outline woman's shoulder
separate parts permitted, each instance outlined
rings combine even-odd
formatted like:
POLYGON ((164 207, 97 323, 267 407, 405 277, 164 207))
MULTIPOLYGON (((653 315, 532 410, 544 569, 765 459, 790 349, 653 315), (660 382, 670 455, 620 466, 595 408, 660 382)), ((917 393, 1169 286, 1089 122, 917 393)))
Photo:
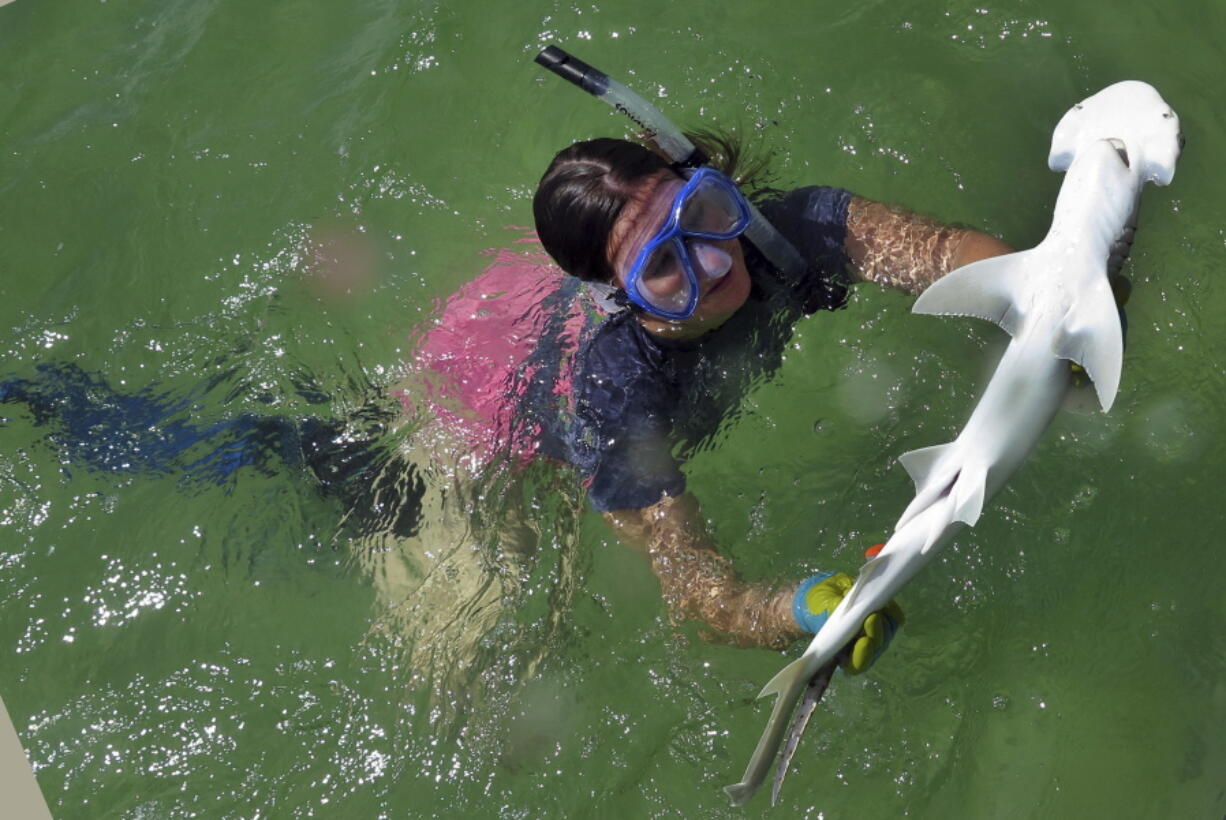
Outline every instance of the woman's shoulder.
POLYGON ((846 251, 848 212, 854 196, 849 190, 832 186, 814 185, 783 191, 768 192, 758 203, 763 215, 796 249, 809 266, 802 275, 784 277, 803 302, 805 313, 842 306, 846 299, 846 272, 850 261, 846 251))
POLYGON ((758 204, 764 215, 782 232, 787 233, 801 230, 805 227, 845 228, 849 205, 854 195, 850 191, 836 186, 812 185, 795 188, 787 191, 771 190, 763 192, 759 199, 758 204))

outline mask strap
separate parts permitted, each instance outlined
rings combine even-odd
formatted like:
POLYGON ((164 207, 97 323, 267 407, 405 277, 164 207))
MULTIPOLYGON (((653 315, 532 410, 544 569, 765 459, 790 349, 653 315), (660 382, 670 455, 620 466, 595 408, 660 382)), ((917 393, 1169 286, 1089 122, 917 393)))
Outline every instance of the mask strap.
POLYGON ((584 284, 592 295, 599 309, 608 314, 621 312, 632 307, 632 303, 624 289, 606 283, 589 281, 584 284))

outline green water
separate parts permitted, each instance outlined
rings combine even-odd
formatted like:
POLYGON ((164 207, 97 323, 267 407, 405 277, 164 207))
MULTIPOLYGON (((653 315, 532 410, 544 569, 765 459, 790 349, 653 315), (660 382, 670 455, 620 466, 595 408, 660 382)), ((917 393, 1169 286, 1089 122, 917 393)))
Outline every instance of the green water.
MULTIPOLYGON (((373 580, 330 544, 341 509, 289 470, 244 470, 228 485, 194 484, 181 473, 94 472, 20 406, 0 405, 0 689, 56 817, 870 817, 1212 818, 1226 814, 1226 572, 1219 561, 1226 385, 1222 356, 1226 230, 1216 163, 1226 152, 1226 98, 1219 86, 1226 13, 1216 0, 1162 4, 1123 2, 661 4, 657 2, 471 4, 20 0, 0 9, 0 337, 4 374, 29 375, 40 362, 75 363, 118 388, 192 397, 180 418, 215 419, 251 412, 342 415, 410 355, 414 330, 530 218, 530 191, 553 152, 575 138, 623 133, 624 122, 531 64, 537 49, 553 41, 632 84, 684 123, 739 126, 760 136, 782 185, 823 182, 995 232, 1019 247, 1041 239, 1060 180, 1044 167, 1051 127, 1072 102, 1120 78, 1151 81, 1180 114, 1188 143, 1172 188, 1146 191, 1130 272, 1135 285, 1122 389, 1110 416, 1063 416, 983 519, 905 589, 906 631, 870 676, 836 680, 797 757, 779 808, 729 809, 719 787, 739 778, 767 714, 752 698, 785 657, 712 645, 667 622, 650 572, 591 513, 571 514, 563 477, 542 472, 501 502, 534 517, 538 541, 514 611, 484 645, 486 699, 452 710, 429 701, 400 661, 395 637, 370 631, 381 615, 373 580), (349 237, 367 261, 361 286, 338 298, 303 285, 304 246, 318 235, 349 237), (516 634, 540 637, 543 662, 528 676, 516 634), (571 600, 555 594, 563 563, 579 579, 571 600), (294 389, 307 376, 329 400, 320 407, 294 389)), ((754 391, 719 443, 693 460, 689 477, 722 544, 747 577, 799 577, 817 567, 855 568, 862 548, 886 533, 911 496, 897 455, 950 437, 965 417, 1002 341, 990 327, 911 316, 905 296, 861 288, 848 310, 802 321, 783 369, 754 391)))

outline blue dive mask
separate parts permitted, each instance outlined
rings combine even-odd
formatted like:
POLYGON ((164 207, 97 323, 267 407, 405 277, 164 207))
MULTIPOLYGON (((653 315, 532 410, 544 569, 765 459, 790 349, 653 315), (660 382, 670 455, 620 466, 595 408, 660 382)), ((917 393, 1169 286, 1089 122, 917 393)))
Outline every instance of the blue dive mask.
POLYGON ((700 278, 715 279, 727 274, 732 264, 732 257, 720 247, 704 240, 731 240, 741 235, 751 223, 751 213, 749 205, 732 180, 715 169, 704 167, 694 173, 676 195, 667 221, 637 254, 625 279, 627 296, 633 304, 653 315, 672 320, 688 319, 696 310, 700 293, 700 278))

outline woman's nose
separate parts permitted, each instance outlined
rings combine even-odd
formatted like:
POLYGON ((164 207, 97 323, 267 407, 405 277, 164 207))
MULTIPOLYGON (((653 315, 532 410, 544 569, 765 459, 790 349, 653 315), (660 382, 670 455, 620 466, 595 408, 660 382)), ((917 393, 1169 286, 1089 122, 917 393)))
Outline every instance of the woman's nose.
POLYGON ((720 247, 702 242, 691 242, 691 253, 696 267, 706 278, 717 279, 727 274, 733 263, 732 257, 720 247))

